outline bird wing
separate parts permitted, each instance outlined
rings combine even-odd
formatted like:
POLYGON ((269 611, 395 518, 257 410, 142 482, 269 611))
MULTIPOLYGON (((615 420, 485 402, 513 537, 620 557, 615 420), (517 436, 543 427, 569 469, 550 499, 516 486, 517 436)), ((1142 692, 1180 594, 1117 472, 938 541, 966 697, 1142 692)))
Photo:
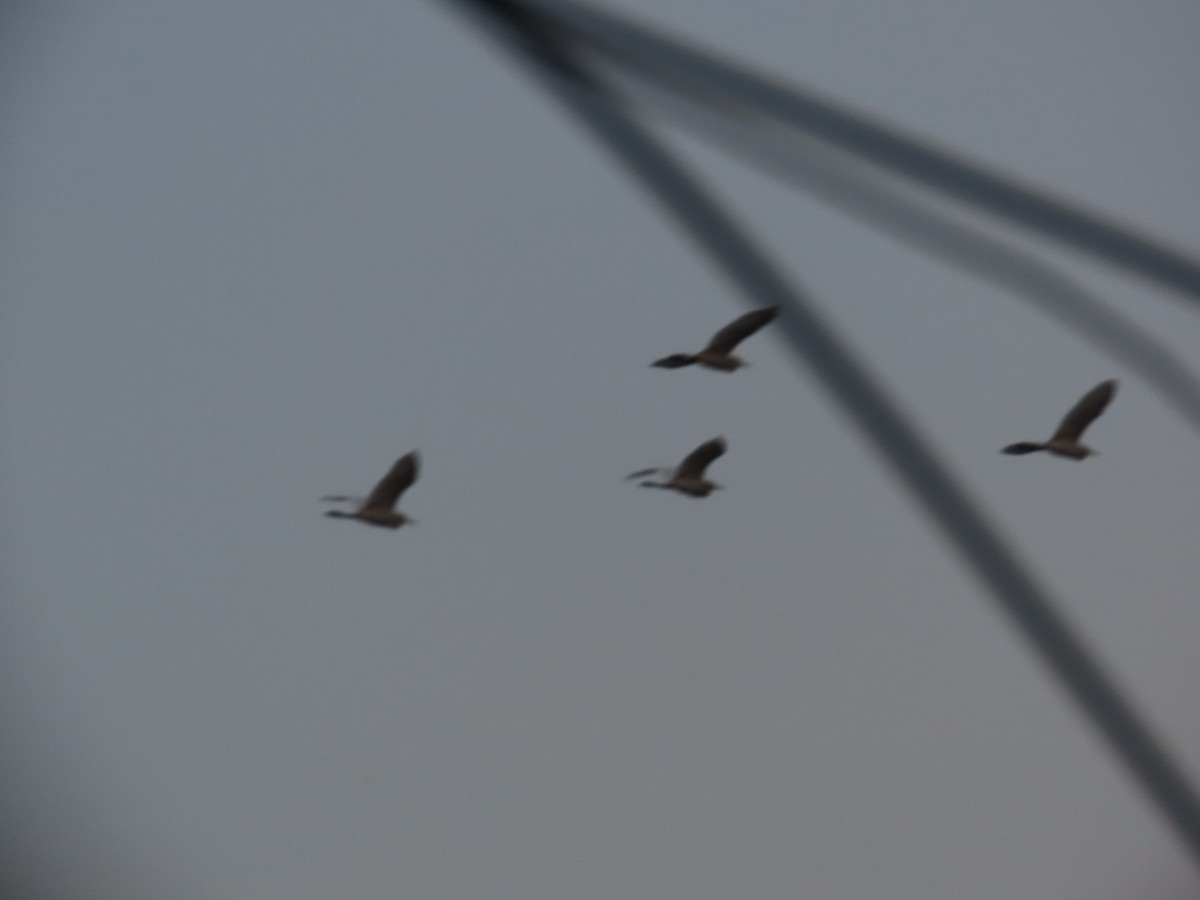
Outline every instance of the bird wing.
POLYGON ((778 307, 769 307, 752 311, 741 316, 719 330, 712 338, 702 352, 728 354, 742 341, 763 327, 775 318, 778 312, 778 307))
POLYGON ((419 465, 419 454, 414 451, 401 457, 379 483, 374 487, 364 503, 362 508, 392 509, 403 492, 413 484, 417 477, 419 465))
POLYGON ((701 445, 694 450, 682 461, 674 474, 677 478, 692 479, 702 479, 707 466, 726 451, 726 443, 722 437, 717 437, 701 445))
POLYGON ((1099 384, 1084 395, 1066 415, 1053 435, 1052 440, 1076 442, 1085 430, 1104 410, 1116 394, 1117 380, 1109 380, 1099 384))

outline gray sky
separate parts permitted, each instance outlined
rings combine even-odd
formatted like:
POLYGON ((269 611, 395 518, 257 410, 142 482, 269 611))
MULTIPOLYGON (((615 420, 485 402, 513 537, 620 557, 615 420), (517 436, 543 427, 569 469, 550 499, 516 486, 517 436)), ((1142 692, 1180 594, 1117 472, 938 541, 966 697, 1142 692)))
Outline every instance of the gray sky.
MULTIPOLYGON (((20 24, 8 36, 0 164, 0 529, 5 587, 6 800, 29 896, 239 898, 687 898, 1181 900, 1200 896, 1200 878, 1166 829, 914 507, 768 331, 744 346, 753 368, 736 374, 648 369, 650 359, 694 347, 742 308, 729 287, 566 117, 446 6, 431 2, 173 4, 118 0, 20 24), (321 518, 320 494, 365 492, 399 454, 415 447, 424 455, 422 478, 401 504, 420 524, 392 533, 321 518), (621 484, 627 471, 671 462, 716 433, 731 444, 711 474, 728 488, 701 502, 621 484)), ((1193 772, 1200 772, 1197 435, 1131 374, 1015 300, 688 139, 676 139, 863 353, 1024 552, 1193 772), (999 456, 1002 444, 1045 436, 1081 391, 1107 376, 1123 379, 1118 399, 1089 435, 1103 456, 1083 463, 999 456)), ((636 11, 654 21, 1198 251, 1200 9, 1188 3, 867 4, 645 0, 636 11)), ((1200 368, 1200 319, 1161 290, 1063 256, 1055 260, 1200 368)))

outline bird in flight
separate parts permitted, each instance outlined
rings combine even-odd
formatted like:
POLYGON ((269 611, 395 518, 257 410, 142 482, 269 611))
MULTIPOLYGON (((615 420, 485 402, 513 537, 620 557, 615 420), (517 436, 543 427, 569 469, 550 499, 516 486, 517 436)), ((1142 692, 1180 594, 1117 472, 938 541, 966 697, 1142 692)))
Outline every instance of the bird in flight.
POLYGON ((394 508, 401 494, 416 481, 419 465, 419 454, 413 450, 399 459, 365 499, 345 496, 326 496, 321 499, 326 502, 348 502, 357 505, 353 512, 330 510, 324 514, 331 518, 354 519, 375 526, 393 529, 415 521, 394 508))
POLYGON ((773 320, 778 312, 778 307, 767 307, 744 314, 719 330, 702 350, 694 354, 677 353, 655 361, 652 366, 672 369, 697 364, 719 370, 731 372, 747 364, 731 352, 737 345, 773 320))
POLYGON ((705 468, 726 451, 726 441, 721 437, 717 437, 702 444, 685 457, 675 470, 652 468, 638 471, 626 477, 626 481, 657 474, 667 475, 666 481, 641 481, 640 486, 671 489, 695 497, 704 497, 722 486, 704 478, 705 468))
POLYGON ((1044 443, 1030 442, 1018 442, 1005 447, 1002 452, 1013 455, 1022 455, 1044 450, 1057 455, 1080 460, 1097 452, 1081 443, 1080 438, 1087 427, 1104 411, 1115 395, 1117 386, 1117 380, 1108 380, 1099 384, 1086 393, 1065 416, 1050 439, 1044 443))

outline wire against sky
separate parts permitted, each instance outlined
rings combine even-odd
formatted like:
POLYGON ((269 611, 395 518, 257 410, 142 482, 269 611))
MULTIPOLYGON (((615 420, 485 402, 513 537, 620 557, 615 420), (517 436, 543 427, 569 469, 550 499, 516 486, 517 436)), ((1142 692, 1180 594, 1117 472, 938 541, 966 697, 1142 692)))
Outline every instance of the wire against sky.
POLYGON ((577 0, 521 0, 518 6, 534 10, 564 36, 612 56, 615 61, 681 87, 749 107, 855 155, 1029 229, 1169 287, 1200 306, 1200 261, 1127 227, 1034 188, 1020 184, 867 117, 683 43, 663 33, 577 0))
POLYGON ((659 84, 618 73, 614 76, 623 96, 641 108, 648 107, 772 175, 802 186, 806 191, 903 242, 1013 292, 1138 373, 1200 433, 1200 378, 1169 346, 1037 256, 937 208, 876 167, 848 157, 825 144, 738 107, 713 106, 694 96, 663 88, 659 84))
POLYGON ((453 0, 456 7, 472 14, 499 43, 525 65, 673 216, 675 220, 726 273, 754 305, 781 305, 780 327, 793 350, 846 411, 983 582, 1184 841, 1196 862, 1200 864, 1200 800, 1182 771, 1113 682, 1003 540, 867 372, 816 313, 805 296, 786 280, 699 184, 655 139, 612 102, 605 88, 555 41, 554 30, 513 0, 453 0))

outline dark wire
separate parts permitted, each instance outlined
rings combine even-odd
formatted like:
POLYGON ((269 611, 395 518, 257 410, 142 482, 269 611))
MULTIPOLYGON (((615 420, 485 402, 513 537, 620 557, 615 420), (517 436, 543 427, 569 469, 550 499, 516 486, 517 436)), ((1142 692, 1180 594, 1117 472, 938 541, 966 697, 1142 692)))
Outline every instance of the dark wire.
POLYGON ((756 110, 850 153, 1017 224, 1171 288, 1200 305, 1200 261, 1069 202, 1024 185, 800 89, 773 80, 713 54, 690 47, 669 36, 577 0, 522 0, 519 6, 535 11, 547 27, 553 27, 571 40, 613 56, 614 61, 688 89, 703 92, 756 110))

